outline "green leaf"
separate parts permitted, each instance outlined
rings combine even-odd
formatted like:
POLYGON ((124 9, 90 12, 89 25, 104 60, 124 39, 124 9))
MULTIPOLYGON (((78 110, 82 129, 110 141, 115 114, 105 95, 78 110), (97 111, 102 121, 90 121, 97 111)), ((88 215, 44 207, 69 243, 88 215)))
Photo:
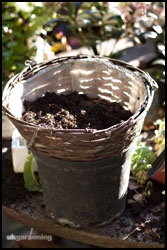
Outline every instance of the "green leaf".
MULTIPOLYGON (((30 154, 27 158, 27 159, 24 165, 24 178, 25 188, 26 188, 30 191, 37 191, 42 192, 42 189, 40 183, 38 182, 36 177, 33 171, 33 160, 34 158, 32 154, 30 154)), ((36 164, 35 160, 34 163, 36 164)))
POLYGON ((91 25, 91 20, 89 19, 83 18, 79 20, 77 20, 77 26, 80 27, 87 27, 91 25))
POLYGON ((121 28, 124 22, 122 16, 118 14, 115 15, 114 13, 106 13, 108 14, 104 15, 103 19, 103 23, 106 24, 116 25, 118 28, 121 28))
POLYGON ((111 58, 118 59, 122 56, 122 52, 118 51, 119 52, 113 53, 111 51, 111 55, 110 53, 108 57, 111 58))
POLYGON ((10 70, 11 69, 12 70, 16 70, 17 68, 15 65, 11 66, 10 70))
POLYGON ((145 181, 147 177, 147 174, 150 168, 151 168, 151 164, 155 161, 156 157, 154 153, 142 143, 140 142, 138 142, 137 145, 137 147, 134 154, 133 155, 131 159, 132 164, 131 167, 132 174, 136 177, 137 181, 137 183, 143 184, 145 181))
POLYGON ((86 10, 82 12, 77 15, 77 19, 80 18, 87 18, 93 20, 101 21, 102 19, 101 13, 97 10, 86 10))
POLYGON ((67 8, 70 12, 71 15, 74 15, 75 13, 75 9, 76 11, 75 7, 75 3, 73 2, 68 2, 67 4, 67 8))
POLYGON ((11 54, 11 51, 6 51, 2 53, 3 58, 9 58, 11 54))
POLYGON ((44 28, 52 24, 54 24, 58 22, 59 21, 61 20, 58 18, 54 18, 56 19, 52 19, 46 22, 43 26, 43 28, 44 28))
POLYGON ((6 21, 14 21, 15 19, 15 17, 11 16, 13 15, 7 14, 3 16, 3 20, 6 21))
POLYGON ((17 42, 15 41, 11 41, 7 43, 7 47, 10 48, 11 48, 17 45, 17 42))
POLYGON ((125 30, 113 27, 112 28, 112 36, 110 37, 115 38, 116 38, 118 41, 121 37, 125 32, 125 30))

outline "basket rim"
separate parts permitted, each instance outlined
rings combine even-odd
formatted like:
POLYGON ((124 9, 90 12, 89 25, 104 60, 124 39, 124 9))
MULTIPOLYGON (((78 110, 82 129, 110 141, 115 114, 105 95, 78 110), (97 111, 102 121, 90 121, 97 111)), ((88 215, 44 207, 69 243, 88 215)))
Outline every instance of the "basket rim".
POLYGON ((54 59, 40 63, 32 62, 29 66, 25 68, 19 73, 12 77, 7 83, 4 89, 2 99, 2 112, 10 118, 14 120, 28 128, 32 128, 36 130, 45 131, 55 132, 62 133, 80 133, 84 134, 91 133, 91 134, 108 133, 114 132, 115 130, 135 124, 138 119, 142 116, 143 112, 147 110, 149 103, 148 97, 152 97, 154 90, 158 87, 157 83, 153 80, 149 74, 138 68, 133 66, 126 62, 116 59, 105 57, 88 55, 84 54, 81 54, 76 56, 58 57, 54 59), (125 121, 100 130, 87 128, 85 129, 65 129, 47 128, 24 121, 19 118, 15 117, 4 104, 6 95, 10 88, 12 88, 18 83, 22 80, 32 77, 34 74, 32 76, 33 70, 35 74, 36 73, 45 68, 55 64, 55 63, 59 63, 67 60, 74 59, 84 59, 87 58, 87 59, 91 58, 106 59, 114 63, 119 66, 122 66, 132 71, 136 71, 140 73, 140 75, 144 80, 143 82, 147 91, 147 96, 144 101, 139 111, 134 114, 125 121))

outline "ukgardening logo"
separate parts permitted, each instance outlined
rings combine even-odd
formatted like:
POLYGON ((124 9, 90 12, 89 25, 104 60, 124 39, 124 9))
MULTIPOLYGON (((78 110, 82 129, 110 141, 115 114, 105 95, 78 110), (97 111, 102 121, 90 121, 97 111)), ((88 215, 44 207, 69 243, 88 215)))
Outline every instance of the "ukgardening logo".
POLYGON ((16 235, 12 233, 12 234, 6 236, 6 239, 9 240, 15 241, 26 240, 43 240, 52 241, 52 235, 46 235, 42 234, 38 235, 33 235, 33 229, 32 227, 29 235, 16 235))

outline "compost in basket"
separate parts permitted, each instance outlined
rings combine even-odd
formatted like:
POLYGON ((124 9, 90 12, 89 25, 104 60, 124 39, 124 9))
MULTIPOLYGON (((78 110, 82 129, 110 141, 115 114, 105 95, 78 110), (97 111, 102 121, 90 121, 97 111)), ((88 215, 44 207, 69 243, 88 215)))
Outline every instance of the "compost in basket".
POLYGON ((84 129, 89 128, 101 130, 109 127, 118 123, 123 122, 129 118, 133 114, 129 111, 124 109, 119 103, 106 101, 99 98, 90 98, 84 94, 79 94, 75 91, 67 95, 58 95, 54 93, 47 92, 39 98, 33 102, 24 100, 24 104, 25 110, 22 116, 22 119, 27 122, 42 126, 46 128, 69 129, 84 129))

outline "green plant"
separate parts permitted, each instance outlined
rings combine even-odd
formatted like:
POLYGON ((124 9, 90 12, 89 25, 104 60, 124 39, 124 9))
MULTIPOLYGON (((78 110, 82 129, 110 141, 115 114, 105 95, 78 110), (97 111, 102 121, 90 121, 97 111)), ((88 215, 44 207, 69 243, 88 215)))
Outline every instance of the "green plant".
MULTIPOLYGON (((153 3, 146 3, 138 2, 128 3, 130 2, 119 3, 117 9, 110 6, 110 2, 60 2, 59 5, 54 1, 51 5, 58 5, 57 11, 55 14, 55 18, 48 21, 43 26, 47 33, 46 38, 49 43, 53 46, 53 51, 56 43, 59 43, 59 48, 62 37, 66 37, 66 44, 70 45, 73 48, 84 46, 91 47, 95 55, 99 54, 97 47, 98 44, 111 38, 115 38, 115 44, 109 57, 119 57, 121 53, 113 54, 114 48, 119 40, 125 37, 131 40, 134 44, 143 43, 149 38, 153 39, 157 37, 157 33, 155 31, 157 27, 156 22, 158 12, 153 3), (153 30, 153 25, 156 26, 153 30)), ((56 46, 55 53, 59 52, 56 46)), ((65 49, 65 47, 61 46, 61 50, 65 49)))
POLYGON ((35 42, 37 37, 41 34, 42 27, 43 23, 47 21, 52 15, 56 8, 48 8, 47 3, 43 3, 39 6, 36 2, 27 2, 23 3, 9 2, 2 2, 2 66, 3 64, 2 71, 2 82, 3 88, 7 81, 14 75, 20 72, 25 66, 25 61, 29 59, 33 59, 33 56, 35 56, 36 50, 35 42), (26 4, 27 8, 21 8, 19 4, 26 4))
POLYGON ((15 3, 11 2, 3 2, 2 5, 2 63, 3 67, 2 70, 2 74, 3 88, 9 79, 9 78, 23 69, 25 60, 29 58, 33 55, 35 51, 35 47, 29 48, 28 47, 28 40, 32 35, 32 31, 28 29, 29 25, 29 16, 26 12, 17 10, 15 3))
POLYGON ((37 173, 36 175, 33 170, 34 168, 34 164, 36 164, 35 158, 34 158, 33 154, 30 154, 27 158, 25 163, 24 166, 24 180, 25 188, 29 190, 30 191, 35 191, 42 192, 42 189, 39 181, 39 177, 37 173))
POLYGON ((98 2, 63 2, 59 7, 56 14, 56 18, 51 20, 44 24, 44 28, 46 29, 47 33, 47 38, 48 42, 52 45, 60 41, 59 35, 60 33, 67 38, 67 43, 73 48, 84 46, 91 47, 96 55, 99 53, 97 49, 97 45, 106 40, 110 38, 114 38, 118 41, 124 32, 123 23, 124 23, 122 15, 110 10, 108 3, 98 2))
POLYGON ((151 190, 153 185, 151 181, 149 181, 145 184, 145 188, 143 184, 143 189, 141 193, 136 190, 138 189, 134 189, 135 193, 133 196, 133 199, 129 199, 128 201, 129 205, 131 203, 137 202, 141 202, 142 203, 147 197, 151 196, 151 190))
POLYGON ((144 143, 140 142, 138 142, 137 145, 137 147, 134 154, 133 155, 131 161, 132 162, 131 167, 131 177, 135 179, 138 184, 144 184, 145 180, 146 180, 148 171, 151 167, 151 164, 155 161, 156 157, 154 153, 154 152, 144 145, 144 143))
POLYGON ((60 42, 62 36, 65 36, 67 38, 67 42, 72 48, 76 48, 84 45, 93 48, 94 54, 98 54, 97 45, 102 41, 104 41, 112 37, 118 39, 121 35, 123 31, 121 28, 123 21, 121 15, 117 15, 109 12, 109 8, 105 3, 99 2, 62 2, 59 6, 56 14, 56 18, 52 19, 47 22, 43 26, 47 33, 47 40, 50 44, 54 46, 55 44, 60 42))
POLYGON ((160 31, 162 32, 158 34, 157 44, 156 45, 157 51, 159 55, 159 57, 152 62, 152 65, 154 70, 151 73, 153 78, 154 76, 155 80, 160 82, 165 83, 165 26, 163 26, 163 30, 160 31))

